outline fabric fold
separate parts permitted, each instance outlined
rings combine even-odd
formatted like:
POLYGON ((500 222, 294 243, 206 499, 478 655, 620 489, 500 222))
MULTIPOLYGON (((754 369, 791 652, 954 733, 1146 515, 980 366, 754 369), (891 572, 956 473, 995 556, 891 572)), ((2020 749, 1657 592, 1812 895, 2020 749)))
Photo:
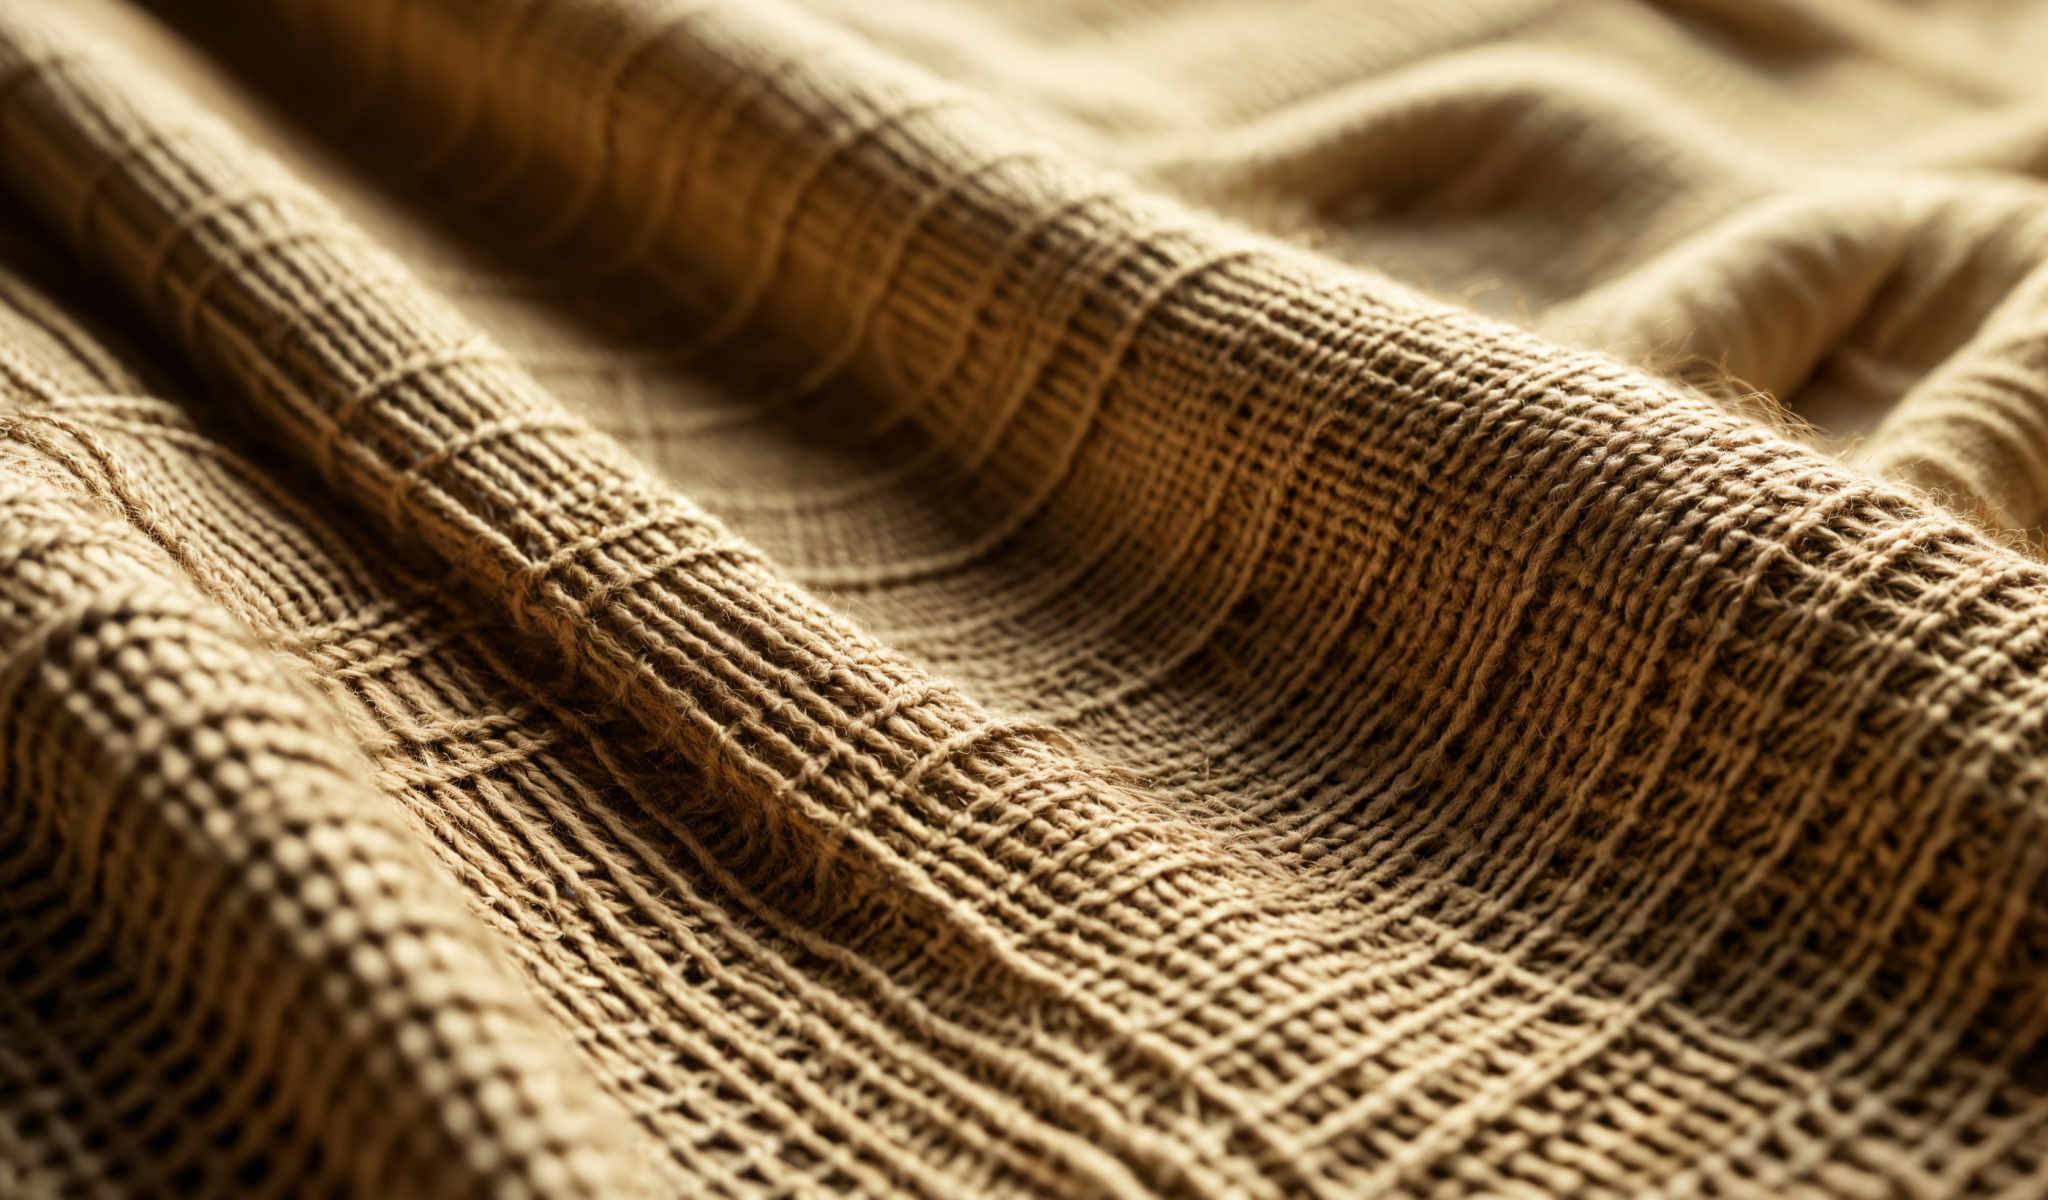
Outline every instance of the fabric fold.
MULTIPOLYGON (((0 419, 0 449, 10 480, 0 512, 0 641, 6 765, 8 1018, 0 1023, 13 1183, 28 1193, 87 1190, 297 1191, 311 1187, 391 1194, 612 1195, 647 1191, 643 1172, 574 1051, 511 976, 456 891, 419 849, 417 833, 367 781, 368 764, 321 704, 134 527, 148 510, 88 430, 35 402, 0 419)), ((38 386, 22 363, 3 363, 10 389, 38 386)))

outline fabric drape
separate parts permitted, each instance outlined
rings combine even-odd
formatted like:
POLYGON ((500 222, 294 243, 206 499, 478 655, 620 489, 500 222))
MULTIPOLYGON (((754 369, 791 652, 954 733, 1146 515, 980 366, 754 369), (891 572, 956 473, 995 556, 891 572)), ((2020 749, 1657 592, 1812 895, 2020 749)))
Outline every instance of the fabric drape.
POLYGON ((0 1, 0 1192, 29 1195, 702 1196, 2030 1195, 2048 1186, 2048 647, 2048 191, 2048 14, 2029 4, 1000 0, 0 1))

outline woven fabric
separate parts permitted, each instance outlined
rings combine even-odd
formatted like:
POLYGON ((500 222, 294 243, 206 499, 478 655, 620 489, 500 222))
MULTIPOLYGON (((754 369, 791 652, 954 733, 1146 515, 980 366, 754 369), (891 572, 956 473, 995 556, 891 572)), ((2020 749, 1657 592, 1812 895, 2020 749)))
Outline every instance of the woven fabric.
POLYGON ((2048 310, 2048 13, 2030 4, 1550 0, 808 0, 4 0, 0 49, 0 1194, 33 1195, 1212 1197, 2041 1194, 2048 1182, 2048 310))

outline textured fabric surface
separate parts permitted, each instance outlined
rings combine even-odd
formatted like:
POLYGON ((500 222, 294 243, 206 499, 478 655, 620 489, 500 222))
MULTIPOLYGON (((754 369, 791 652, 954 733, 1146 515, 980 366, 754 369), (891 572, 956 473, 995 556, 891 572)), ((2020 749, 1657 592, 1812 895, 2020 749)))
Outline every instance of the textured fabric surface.
POLYGON ((679 1196, 2043 1195, 2048 1181, 2048 205, 2048 12, 2030 4, 1695 0, 1048 0, 0 0, 0 1195, 679 1196))

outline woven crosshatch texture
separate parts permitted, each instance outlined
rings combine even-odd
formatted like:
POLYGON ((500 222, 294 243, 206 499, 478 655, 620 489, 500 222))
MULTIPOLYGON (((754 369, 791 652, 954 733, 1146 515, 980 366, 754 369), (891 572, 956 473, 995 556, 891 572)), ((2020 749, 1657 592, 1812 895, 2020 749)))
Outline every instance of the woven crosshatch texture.
POLYGON ((2048 11, 1990 2, 999 0, 0 0, 0 1195, 712 1197, 2039 1196, 2048 1186, 2048 190, 2048 11))

